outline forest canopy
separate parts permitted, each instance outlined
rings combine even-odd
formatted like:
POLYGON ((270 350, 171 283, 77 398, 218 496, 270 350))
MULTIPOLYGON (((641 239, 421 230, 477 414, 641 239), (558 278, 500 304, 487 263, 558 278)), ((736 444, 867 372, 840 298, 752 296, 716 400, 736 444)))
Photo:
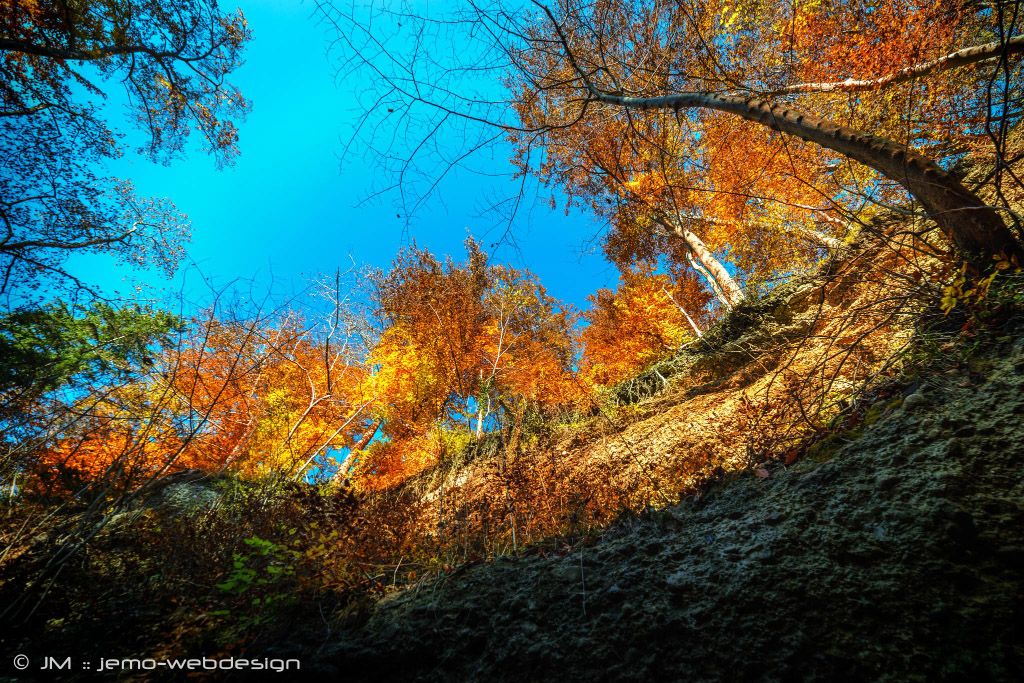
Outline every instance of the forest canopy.
POLYGON ((502 140, 513 169, 604 223, 603 253, 621 274, 617 288, 596 291, 583 311, 555 300, 531 272, 495 262, 470 238, 464 263, 409 245, 387 269, 339 272, 310 310, 293 304, 230 311, 218 302, 189 316, 102 301, 97 292, 63 266, 73 251, 107 252, 126 264, 173 272, 183 256, 190 223, 168 200, 137 197, 130 180, 102 177, 100 162, 124 151, 101 103, 114 81, 126 89, 144 155, 167 164, 181 157, 193 130, 218 164, 231 163, 239 151, 237 128, 250 104, 229 81, 251 36, 245 17, 210 2, 139 2, 13 4, 2 13, 2 127, 8 161, 3 171, 4 290, 14 305, 4 319, 4 414, 20 418, 8 433, 8 476, 41 476, 44 490, 71 492, 112 476, 128 487, 182 468, 316 478, 364 478, 368 487, 392 486, 488 433, 517 428, 525 419, 558 420, 593 409, 605 391, 695 342, 726 312, 847 249, 865 235, 884 236, 886 216, 905 216, 916 225, 910 249, 947 274, 963 259, 972 278, 1020 264, 1019 180, 1013 169, 1020 41, 1002 4, 840 1, 786 5, 712 0, 674 4, 532 2, 508 11, 485 5, 453 10, 453 19, 380 10, 373 26, 356 8, 318 2, 319 14, 335 28, 348 79, 371 73, 368 103, 352 140, 380 153, 386 170, 414 168, 430 144, 461 130, 468 156, 502 140), (422 141, 407 148, 374 143, 396 125, 422 141), (419 51, 457 37, 467 50, 417 60, 419 51), (75 292, 82 303, 52 304, 53 294, 75 292), (415 42, 384 40, 411 32, 421 37, 415 42))

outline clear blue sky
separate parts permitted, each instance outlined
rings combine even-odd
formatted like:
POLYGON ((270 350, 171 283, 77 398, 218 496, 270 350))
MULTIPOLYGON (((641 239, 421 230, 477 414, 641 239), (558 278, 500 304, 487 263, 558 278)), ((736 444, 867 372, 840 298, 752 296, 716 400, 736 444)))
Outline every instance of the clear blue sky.
MULTIPOLYGON (((247 48, 245 64, 231 79, 253 103, 253 111, 240 127, 241 156, 233 167, 217 170, 212 160, 197 150, 167 167, 153 164, 131 152, 108 167, 111 174, 132 179, 141 195, 167 197, 191 218, 193 229, 188 258, 218 284, 237 278, 273 283, 287 291, 302 289, 304 279, 350 266, 352 258, 358 265, 386 266, 400 247, 412 240, 438 254, 463 255, 462 242, 470 232, 488 246, 499 238, 498 217, 484 214, 488 199, 514 191, 511 177, 483 178, 463 173, 448 178, 438 197, 411 219, 397 218, 392 196, 358 206, 374 188, 375 165, 361 154, 350 154, 342 168, 338 158, 359 112, 352 110, 352 93, 367 84, 338 81, 327 52, 332 32, 316 18, 312 3, 295 0, 238 0, 255 36, 247 48)), ((568 216, 539 203, 523 213, 513 232, 518 249, 502 245, 492 252, 495 260, 534 271, 552 295, 582 307, 587 295, 618 280, 615 269, 604 260, 594 238, 601 228, 580 210, 568 216)), ((126 290, 121 278, 103 259, 86 259, 75 265, 77 273, 102 286, 126 290)), ((123 104, 115 94, 108 102, 111 122, 123 131, 131 126, 119 114, 123 104)), ((495 174, 510 169, 505 159, 493 160, 495 174)), ((143 278, 153 285, 168 285, 154 275, 143 278)))

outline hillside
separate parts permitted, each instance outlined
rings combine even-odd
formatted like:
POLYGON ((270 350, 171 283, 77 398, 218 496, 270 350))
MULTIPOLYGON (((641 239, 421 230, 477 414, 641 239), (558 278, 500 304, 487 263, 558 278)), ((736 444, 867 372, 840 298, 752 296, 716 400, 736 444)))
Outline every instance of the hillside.
POLYGON ((702 337, 591 402, 588 411, 570 423, 537 426, 520 421, 481 442, 472 444, 389 491, 379 492, 375 512, 408 539, 407 545, 431 548, 447 566, 504 554, 557 537, 585 536, 600 530, 625 510, 640 511, 672 504, 700 489, 709 478, 775 461, 792 462, 842 425, 855 426, 876 402, 893 399, 896 383, 916 365, 957 345, 956 326, 964 311, 947 319, 934 306, 940 290, 920 275, 941 269, 941 264, 916 256, 912 246, 869 235, 818 267, 734 308, 702 337))
POLYGON ((990 346, 986 345, 965 365, 927 371, 863 431, 788 467, 775 463, 764 478, 747 471, 724 477, 700 495, 660 511, 620 519, 595 541, 474 566, 395 594, 375 607, 366 622, 324 635, 322 645, 311 653, 308 642, 295 650, 314 657, 318 667, 353 680, 1019 680, 1024 673, 1024 637, 1018 627, 1024 616, 1024 480, 1019 472, 1024 451, 1020 427, 1024 406, 1024 326, 1019 319, 990 346))
POLYGON ((528 425, 486 438, 394 488, 365 492, 180 472, 115 517, 45 585, 47 564, 88 511, 57 510, 45 531, 5 562, 4 602, 16 608, 40 584, 59 599, 44 599, 3 636, 4 647, 38 659, 50 652, 82 652, 123 658, 250 655, 299 659, 304 668, 357 680, 832 679, 1018 679, 1024 669, 1024 642, 1013 626, 1023 610, 1024 488, 1020 475, 1024 326, 1019 275, 1003 275, 986 299, 943 315, 928 307, 935 290, 903 286, 907 269, 885 242, 866 240, 839 258, 734 310, 704 338, 615 389, 588 417, 545 431, 528 425))

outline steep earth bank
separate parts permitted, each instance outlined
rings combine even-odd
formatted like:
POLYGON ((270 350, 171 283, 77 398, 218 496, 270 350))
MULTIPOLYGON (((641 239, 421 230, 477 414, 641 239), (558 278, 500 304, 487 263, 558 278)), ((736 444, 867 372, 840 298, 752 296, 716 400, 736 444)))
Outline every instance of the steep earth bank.
POLYGON ((817 449, 796 464, 728 475, 700 496, 661 511, 622 519, 594 544, 553 553, 498 559, 394 595, 377 605, 368 618, 331 634, 323 647, 279 645, 275 651, 301 651, 307 669, 338 673, 348 680, 842 680, 1024 680, 1024 428, 1024 338, 1018 334, 995 339, 967 363, 924 377, 905 399, 876 406, 873 423, 817 449))

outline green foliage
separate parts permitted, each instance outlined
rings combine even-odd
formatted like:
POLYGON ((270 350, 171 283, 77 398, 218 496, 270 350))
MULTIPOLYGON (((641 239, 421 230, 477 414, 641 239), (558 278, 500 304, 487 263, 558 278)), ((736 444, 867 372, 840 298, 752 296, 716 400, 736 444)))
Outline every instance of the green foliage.
POLYGON ((296 564, 300 554, 284 546, 254 535, 242 542, 251 549, 245 553, 234 553, 232 567, 225 581, 216 585, 217 589, 231 598, 234 609, 230 608, 216 611, 213 615, 229 618, 235 628, 244 631, 268 622, 275 616, 276 608, 287 602, 292 597, 295 588, 296 564))
POLYGON ((153 364, 154 347, 169 343, 171 334, 181 329, 184 323, 176 315, 136 305, 118 309, 106 303, 95 303, 87 309, 78 311, 61 302, 36 309, 14 311, 0 317, 0 394, 15 391, 34 397, 73 382, 95 382, 102 378, 120 379, 153 364))
POLYGON ((457 457, 465 451, 470 444, 474 442, 474 435, 470 430, 460 425, 452 427, 443 427, 438 430, 438 438, 441 444, 442 452, 448 457, 453 458, 457 457))

